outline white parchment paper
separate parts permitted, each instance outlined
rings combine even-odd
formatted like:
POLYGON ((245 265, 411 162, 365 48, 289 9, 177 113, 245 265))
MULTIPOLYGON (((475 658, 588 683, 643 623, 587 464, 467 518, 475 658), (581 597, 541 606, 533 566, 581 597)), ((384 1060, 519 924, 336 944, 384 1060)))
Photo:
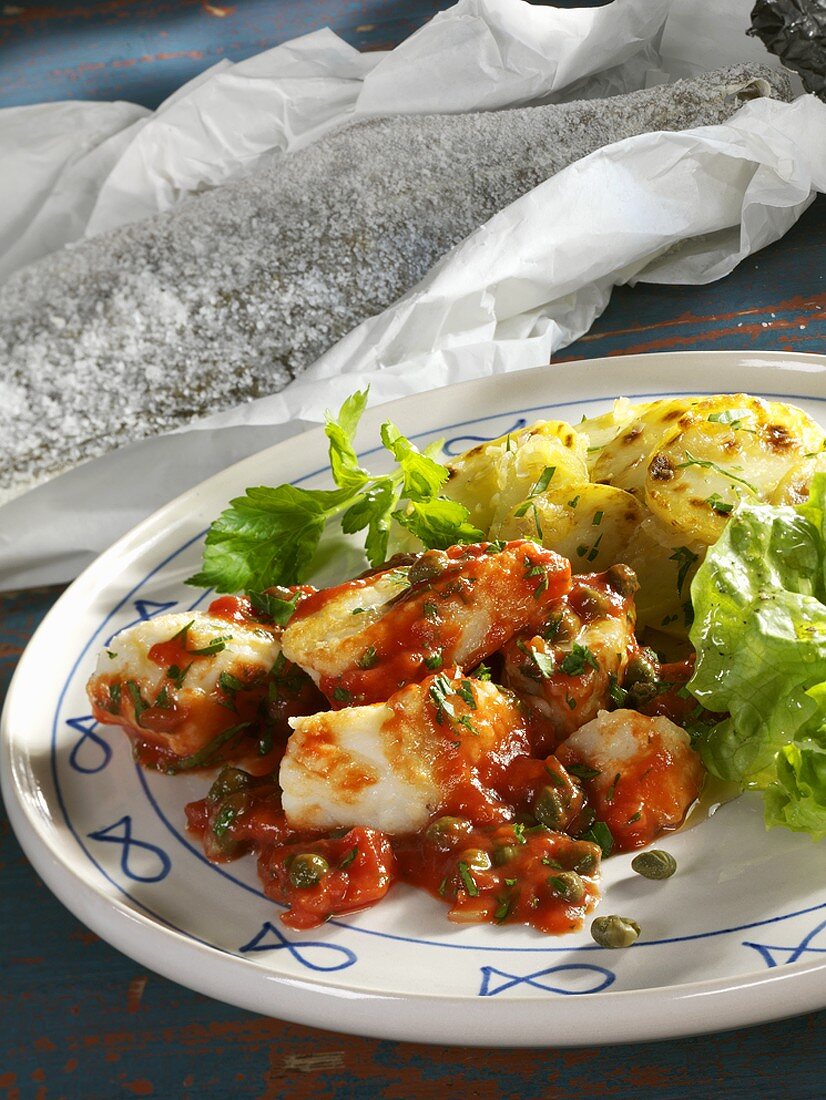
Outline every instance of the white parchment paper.
MULTIPOLYGON (((318 422, 354 388, 371 383, 371 404, 459 380, 547 363, 553 352, 583 334, 606 305, 613 285, 635 281, 704 283, 728 273, 743 257, 780 237, 826 184, 826 106, 809 95, 789 105, 761 99, 747 105, 725 125, 678 133, 643 135, 599 150, 537 187, 472 234, 396 305, 358 327, 283 392, 210 417, 176 434, 139 443, 66 473, 0 508, 0 588, 66 580, 121 533, 169 498, 229 463, 318 422)), ((690 7, 709 24, 711 0, 675 0, 681 26, 670 31, 669 0, 618 0, 604 8, 563 10, 532 6, 519 0, 461 0, 390 53, 361 55, 328 31, 317 32, 235 65, 223 62, 180 90, 153 114, 127 104, 60 104, 0 111, 0 156, 11 140, 18 184, 0 184, 0 277, 67 242, 168 209, 191 193, 251 170, 261 160, 301 146, 354 114, 484 109, 631 90, 699 67, 690 42, 690 7), (77 126, 85 136, 80 147, 60 140, 66 125, 77 126), (24 144, 15 139, 28 124, 36 116, 24 144), (668 58, 657 52, 662 40, 670 44, 668 58), (18 210, 12 229, 5 207, 18 210)), ((740 0, 728 11, 714 64, 734 63, 753 53, 729 27, 749 24, 740 0)))

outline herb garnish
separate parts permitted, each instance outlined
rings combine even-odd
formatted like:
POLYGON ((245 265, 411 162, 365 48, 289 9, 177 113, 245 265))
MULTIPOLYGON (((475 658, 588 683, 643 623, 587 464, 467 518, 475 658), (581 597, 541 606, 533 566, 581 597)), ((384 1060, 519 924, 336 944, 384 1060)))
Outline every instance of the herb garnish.
POLYGON ((561 671, 567 675, 579 675, 585 671, 586 665, 598 671, 599 666, 598 661, 589 647, 574 642, 571 652, 566 655, 560 665, 561 671))
POLYGON ((572 775, 580 779, 585 780, 593 779, 601 775, 601 771, 582 763, 575 763, 566 766, 566 770, 572 775))
POLYGON ((468 521, 469 511, 462 505, 439 495, 450 473, 434 456, 441 452, 438 443, 421 452, 388 420, 381 427, 381 441, 398 463, 394 472, 375 476, 361 466, 354 448, 355 432, 367 404, 368 389, 349 396, 336 417, 327 414, 325 429, 329 442, 329 461, 336 488, 329 490, 306 489, 291 485, 249 487, 244 496, 233 499, 207 533, 202 569, 187 582, 200 587, 214 586, 219 592, 260 593, 271 586, 297 584, 311 573, 316 551, 327 524, 337 518, 345 535, 365 530, 365 551, 370 564, 377 567, 385 560, 392 519, 413 533, 426 547, 444 549, 454 544, 484 541, 484 533, 468 521))
POLYGON ((589 829, 580 835, 580 839, 587 840, 597 844, 601 848, 603 857, 608 857, 613 849, 614 843, 613 836, 608 826, 605 822, 596 820, 589 829))
POLYGON ((199 750, 168 765, 165 770, 167 774, 173 775, 185 770, 190 770, 197 767, 206 766, 212 763, 222 747, 233 737, 250 726, 251 722, 243 722, 224 730, 199 750))
POLYGON ((677 562, 679 566, 677 580, 678 593, 682 595, 682 589, 690 569, 698 559, 698 555, 693 552, 686 546, 679 546, 669 558, 669 560, 677 562))
MULTIPOLYGON (((557 468, 555 467, 545 467, 539 477, 532 486, 525 501, 517 507, 513 513, 515 517, 520 518, 524 516, 529 509, 533 507, 534 513, 534 518, 538 528, 539 528, 539 523, 535 505, 533 503, 533 498, 545 492, 553 478, 557 468)), ((541 539, 541 529, 539 529, 540 536, 541 539)))
POLYGON ((752 494, 757 495, 758 491, 753 484, 738 476, 732 473, 717 463, 710 460, 698 459, 686 450, 686 460, 680 463, 676 464, 676 468, 680 469, 694 466, 715 471, 724 477, 734 482, 741 484, 747 488, 752 494))
POLYGON ((478 896, 479 890, 477 885, 468 867, 467 863, 463 861, 458 861, 458 870, 465 890, 469 896, 474 897, 478 896))
POLYGON ((339 870, 340 870, 346 867, 355 860, 358 854, 358 846, 356 845, 348 851, 339 864, 339 870))
POLYGON ((374 645, 369 645, 357 660, 357 666, 363 670, 368 670, 376 666, 377 660, 377 652, 374 645))

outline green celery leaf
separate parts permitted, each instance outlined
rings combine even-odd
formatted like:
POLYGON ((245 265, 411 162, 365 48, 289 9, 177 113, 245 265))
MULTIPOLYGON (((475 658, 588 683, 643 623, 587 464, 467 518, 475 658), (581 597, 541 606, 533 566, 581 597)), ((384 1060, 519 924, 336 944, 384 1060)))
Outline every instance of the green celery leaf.
POLYGON ((348 534, 367 528, 367 535, 365 541, 365 550, 370 565, 376 567, 386 560, 391 518, 399 497, 399 489, 390 477, 377 479, 347 511, 342 517, 342 530, 348 534))
POLYGON ((382 478, 377 480, 359 496, 343 515, 341 520, 342 530, 345 534, 353 534, 368 527, 376 514, 385 511, 394 494, 393 480, 389 478, 382 478))
POLYGON ((313 556, 328 518, 354 496, 349 488, 330 491, 301 489, 287 484, 276 488, 264 487, 249 488, 243 497, 236 498, 212 525, 207 535, 202 570, 186 583, 202 587, 214 586, 218 592, 260 591, 275 584, 287 585, 297 583, 309 576, 313 556))
MULTIPOLYGON (((449 472, 447 468, 434 460, 429 454, 422 454, 408 439, 403 436, 395 425, 388 421, 381 426, 382 443, 391 452, 398 462, 403 475, 402 495, 412 501, 424 501, 436 496, 449 477, 449 472)), ((434 450, 432 444, 428 451, 434 450)))
POLYGON ((427 549, 445 549, 455 544, 485 541, 486 537, 484 532, 467 522, 469 513, 467 508, 457 502, 442 498, 423 501, 411 501, 407 508, 394 512, 394 518, 421 541, 427 549))
POLYGON ((329 460, 334 481, 339 487, 355 489, 362 486, 369 480, 370 474, 360 466, 353 444, 353 438, 366 406, 369 389, 357 391, 345 400, 336 419, 328 412, 325 416, 325 432, 329 440, 329 460))

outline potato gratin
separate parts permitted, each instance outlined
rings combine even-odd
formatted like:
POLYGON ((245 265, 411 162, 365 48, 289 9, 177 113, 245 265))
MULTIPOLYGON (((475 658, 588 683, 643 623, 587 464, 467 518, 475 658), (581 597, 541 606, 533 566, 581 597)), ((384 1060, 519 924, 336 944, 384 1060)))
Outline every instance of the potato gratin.
POLYGON ((718 721, 687 689, 695 659, 688 640, 691 578, 741 502, 799 503, 826 462, 823 431, 798 409, 742 395, 616 403, 612 412, 577 425, 545 421, 472 449, 445 468, 386 424, 381 437, 400 465, 398 473, 373 477, 359 466, 351 440, 366 395, 357 395, 328 426, 336 491, 250 490, 213 526, 200 582, 245 592, 217 597, 206 612, 161 615, 122 631, 101 656, 88 688, 95 718, 125 728, 140 763, 170 773, 220 767, 206 797, 187 806, 187 819, 211 860, 224 862, 255 851, 266 895, 287 907, 284 923, 299 930, 379 901, 397 880, 422 888, 447 905, 453 922, 520 922, 553 934, 576 929, 598 900, 600 861, 612 852, 634 850, 679 827, 701 791, 706 771, 691 739, 718 721), (366 529, 371 571, 321 591, 304 582, 323 525, 339 513, 346 532, 366 529), (238 538, 250 540, 256 502, 268 491, 269 516, 316 509, 310 549, 301 556, 277 530, 261 530, 247 574, 238 575, 238 538), (232 550, 232 581, 216 575, 219 551, 232 550), (390 518, 396 518, 399 536, 388 549, 390 518), (259 564, 268 539, 274 544, 266 568, 259 564))

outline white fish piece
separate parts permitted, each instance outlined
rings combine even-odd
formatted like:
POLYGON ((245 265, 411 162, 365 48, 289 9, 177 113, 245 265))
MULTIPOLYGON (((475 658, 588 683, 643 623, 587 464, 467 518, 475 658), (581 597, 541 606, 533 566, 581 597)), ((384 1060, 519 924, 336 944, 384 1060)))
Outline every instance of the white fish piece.
POLYGON ((313 594, 300 605, 281 638, 285 656, 308 672, 334 707, 384 701, 406 684, 424 678, 433 671, 455 665, 468 669, 496 651, 519 630, 529 626, 535 628, 542 622, 549 604, 569 589, 571 565, 557 554, 525 539, 503 544, 474 544, 424 552, 409 566, 389 570, 313 594))
POLYGON ((515 699, 492 683, 462 678, 458 669, 451 676, 440 674, 403 689, 386 702, 289 719, 293 729, 280 770, 283 807, 290 825, 298 830, 317 830, 364 825, 389 833, 411 833, 420 829, 449 802, 464 783, 485 783, 479 772, 494 753, 499 764, 529 750, 523 716, 515 699))
POLYGON ((619 709, 612 712, 603 711, 568 737, 556 750, 556 756, 565 767, 584 765, 596 773, 583 781, 589 800, 599 819, 608 824, 618 848, 629 849, 648 843, 666 830, 678 827, 700 792, 705 771, 686 731, 664 716, 650 717, 633 710, 619 709))
POLYGON ((621 684, 630 656, 637 648, 634 632, 635 615, 633 598, 638 586, 635 575, 626 567, 619 564, 602 573, 574 577, 571 590, 551 608, 549 617, 534 636, 526 631, 516 636, 504 648, 504 684, 519 694, 542 718, 552 740, 536 745, 538 750, 549 751, 576 729, 593 719, 612 702, 612 687, 621 684))
POLYGON ((237 622, 203 612, 164 614, 136 624, 116 635, 98 658, 96 669, 86 687, 97 721, 118 725, 144 740, 152 741, 178 756, 186 756, 201 748, 220 731, 238 724, 257 706, 265 692, 265 681, 282 650, 272 630, 262 625, 237 622))

